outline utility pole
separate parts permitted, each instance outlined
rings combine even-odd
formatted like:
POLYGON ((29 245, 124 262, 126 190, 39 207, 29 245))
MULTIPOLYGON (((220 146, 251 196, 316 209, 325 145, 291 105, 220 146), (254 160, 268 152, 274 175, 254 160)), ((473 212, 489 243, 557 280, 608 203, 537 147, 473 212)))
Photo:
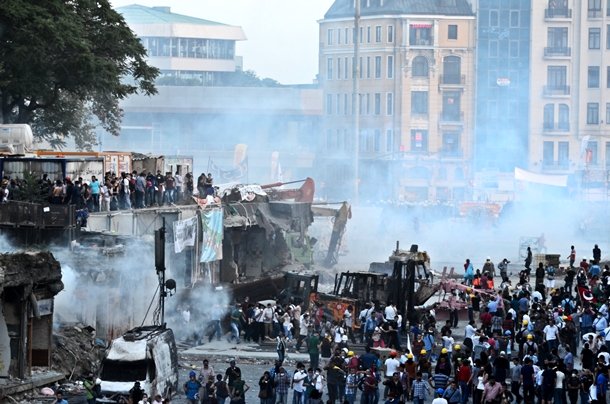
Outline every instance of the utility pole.
POLYGON ((355 0, 354 31, 353 37, 354 45, 353 74, 352 114, 353 124, 353 145, 352 149, 354 154, 353 159, 353 198, 357 204, 359 193, 359 110, 360 103, 359 84, 359 76, 360 72, 359 65, 359 27, 361 0, 355 0))

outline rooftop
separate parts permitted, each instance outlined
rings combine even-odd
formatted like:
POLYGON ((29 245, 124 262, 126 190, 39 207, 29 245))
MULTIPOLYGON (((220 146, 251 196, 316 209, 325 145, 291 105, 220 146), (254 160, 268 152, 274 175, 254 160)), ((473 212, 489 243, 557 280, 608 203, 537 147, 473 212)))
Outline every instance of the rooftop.
POLYGON ((213 25, 227 25, 220 23, 175 13, 172 13, 170 7, 148 7, 136 4, 120 7, 114 9, 118 12, 123 15, 126 21, 129 25, 136 24, 171 24, 175 23, 184 24, 213 25))
MULTIPOLYGON (((455 16, 475 16, 467 0, 365 0, 361 0, 361 16, 365 16, 381 14, 390 15, 394 14, 403 15, 432 15, 455 16), (369 6, 366 6, 367 1, 369 2, 369 6)), ((349 17, 353 17, 354 13, 354 0, 336 0, 324 16, 324 19, 349 17)))

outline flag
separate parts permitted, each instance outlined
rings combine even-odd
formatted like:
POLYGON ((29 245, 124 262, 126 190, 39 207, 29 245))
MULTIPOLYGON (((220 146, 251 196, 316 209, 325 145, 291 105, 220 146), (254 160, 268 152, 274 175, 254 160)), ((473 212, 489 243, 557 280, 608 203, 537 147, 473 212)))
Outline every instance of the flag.
POLYGON ((585 154, 588 147, 588 145, 590 137, 589 135, 583 137, 581 145, 581 156, 582 158, 585 154))
POLYGON ((215 178, 228 181, 231 181, 244 178, 248 169, 248 161, 247 156, 243 161, 234 168, 232 170, 226 171, 222 169, 212 161, 210 159, 210 165, 212 170, 216 172, 215 178))
POLYGON ((284 182, 283 177, 283 175, 281 167, 281 163, 278 162, 278 182, 284 182))
POLYGON ((223 221, 223 212, 221 208, 215 208, 201 211, 202 225, 202 249, 200 262, 211 262, 223 259, 222 258, 223 221))
POLYGON ((577 287, 579 296, 582 302, 596 303, 597 301, 596 299, 589 289, 585 287, 579 286, 577 287))

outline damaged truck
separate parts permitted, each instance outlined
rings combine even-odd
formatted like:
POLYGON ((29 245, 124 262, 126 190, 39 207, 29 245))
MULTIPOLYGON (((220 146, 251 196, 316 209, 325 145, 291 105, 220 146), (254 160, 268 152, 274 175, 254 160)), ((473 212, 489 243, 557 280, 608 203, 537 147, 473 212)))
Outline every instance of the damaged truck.
POLYGON ((102 361, 99 376, 103 398, 97 398, 96 403, 115 403, 118 395, 129 397, 129 392, 138 381, 141 389, 153 397, 157 394, 168 398, 178 390, 178 357, 173 333, 171 329, 160 326, 145 326, 133 329, 111 342, 102 361))

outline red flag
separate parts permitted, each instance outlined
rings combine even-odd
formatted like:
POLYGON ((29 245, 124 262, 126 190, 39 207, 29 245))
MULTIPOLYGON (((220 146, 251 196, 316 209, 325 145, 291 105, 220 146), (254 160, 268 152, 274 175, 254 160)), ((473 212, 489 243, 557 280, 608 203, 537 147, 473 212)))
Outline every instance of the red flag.
POLYGON ((589 289, 585 287, 579 286, 577 288, 580 299, 584 302, 596 303, 597 301, 596 299, 589 289))

